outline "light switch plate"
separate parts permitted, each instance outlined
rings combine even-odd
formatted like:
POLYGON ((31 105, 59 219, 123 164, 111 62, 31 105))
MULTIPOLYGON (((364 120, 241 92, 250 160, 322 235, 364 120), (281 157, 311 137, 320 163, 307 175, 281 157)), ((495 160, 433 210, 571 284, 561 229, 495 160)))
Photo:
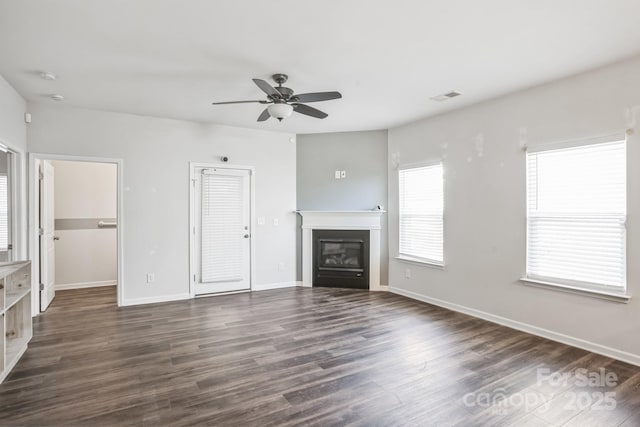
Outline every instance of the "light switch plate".
POLYGON ((337 170, 335 172, 335 179, 340 179, 341 177, 341 171, 337 170))
POLYGON ((339 176, 343 179, 346 178, 346 171, 341 171, 341 176, 339 176))

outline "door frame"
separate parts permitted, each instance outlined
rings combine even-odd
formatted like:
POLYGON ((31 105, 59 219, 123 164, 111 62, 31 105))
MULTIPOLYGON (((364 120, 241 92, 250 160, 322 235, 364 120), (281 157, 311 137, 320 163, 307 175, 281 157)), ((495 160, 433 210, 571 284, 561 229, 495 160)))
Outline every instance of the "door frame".
MULTIPOLYGON (((255 274, 255 232, 256 228, 255 213, 255 167, 244 165, 236 165, 224 163, 211 163, 189 162, 189 226, 188 230, 189 236, 189 291, 191 298, 196 298, 195 289, 195 277, 197 270, 198 254, 196 244, 195 232, 197 224, 197 213, 195 188, 196 178, 196 169, 203 168, 230 169, 237 170, 249 170, 250 199, 250 262, 249 281, 250 283, 249 292, 253 290, 255 274)), ((224 292, 217 294, 213 294, 201 295, 205 297, 248 291, 242 291, 224 292)))
POLYGON ((39 194, 38 187, 40 162, 46 160, 55 160, 115 164, 117 169, 117 245, 117 307, 123 306, 124 285, 123 258, 123 231, 124 227, 123 190, 123 159, 65 155, 41 153, 29 153, 28 182, 29 180, 28 195, 29 204, 28 227, 29 257, 32 263, 32 316, 39 315, 40 311, 39 292, 39 250, 39 235, 37 228, 39 221, 39 194))

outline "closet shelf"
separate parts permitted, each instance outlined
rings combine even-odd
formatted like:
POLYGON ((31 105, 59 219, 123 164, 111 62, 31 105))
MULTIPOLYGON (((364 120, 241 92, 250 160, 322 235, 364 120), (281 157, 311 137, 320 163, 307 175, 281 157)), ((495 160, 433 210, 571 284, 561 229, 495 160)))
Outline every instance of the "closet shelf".
POLYGON ((20 288, 20 290, 15 292, 7 292, 5 298, 5 307, 3 311, 7 311, 24 297, 31 292, 28 286, 23 287, 25 288, 20 288))

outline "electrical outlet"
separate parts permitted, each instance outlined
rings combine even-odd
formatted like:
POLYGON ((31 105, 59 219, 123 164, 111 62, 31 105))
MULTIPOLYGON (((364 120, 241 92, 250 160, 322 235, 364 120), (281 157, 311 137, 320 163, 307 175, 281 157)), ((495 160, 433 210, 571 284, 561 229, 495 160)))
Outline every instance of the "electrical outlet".
POLYGON ((281 263, 278 263, 278 271, 284 271, 285 269, 285 264, 283 262, 279 262, 281 263))
POLYGON ((411 279, 411 270, 407 268, 406 270, 405 268, 405 278, 409 279, 410 277, 411 279))
POLYGON ((258 217, 257 220, 258 225, 264 225, 265 223, 265 217, 258 217))
POLYGON ((153 283, 155 281, 155 277, 154 273, 147 273, 146 278, 146 280, 148 284, 153 283))
POLYGON ((279 219, 277 218, 273 218, 273 224, 274 226, 278 226, 279 224, 279 219))

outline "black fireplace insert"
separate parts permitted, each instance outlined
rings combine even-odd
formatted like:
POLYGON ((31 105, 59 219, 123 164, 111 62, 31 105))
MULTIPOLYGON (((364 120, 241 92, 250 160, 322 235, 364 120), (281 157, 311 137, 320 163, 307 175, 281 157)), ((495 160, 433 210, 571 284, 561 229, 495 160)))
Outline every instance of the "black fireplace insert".
POLYGON ((313 286, 335 287, 365 289, 369 289, 369 230, 313 230, 313 286))

